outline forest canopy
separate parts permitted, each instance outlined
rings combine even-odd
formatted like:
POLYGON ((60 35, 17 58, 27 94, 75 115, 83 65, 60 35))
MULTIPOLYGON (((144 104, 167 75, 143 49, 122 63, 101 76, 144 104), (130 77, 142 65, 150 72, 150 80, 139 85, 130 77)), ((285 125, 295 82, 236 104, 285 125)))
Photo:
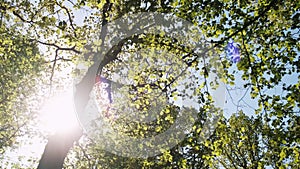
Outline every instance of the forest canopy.
MULTIPOLYGON (((300 1, 235 0, 194 1, 182 0, 159 1, 149 0, 138 1, 130 0, 38 0, 5 0, 0 2, 0 123, 0 159, 4 167, 16 168, 171 168, 299 168, 299 139, 300 111, 299 107, 300 93, 299 61, 300 39, 300 1), (47 95, 52 95, 62 88, 67 89, 74 86, 73 101, 79 124, 67 133, 61 132, 48 133, 41 131, 39 118, 41 103, 45 101, 47 95), (37 157, 28 157, 30 161, 22 162, 10 161, 8 150, 18 148, 20 139, 31 145, 35 135, 47 142, 44 148, 44 152, 37 157), (98 121, 90 123, 90 128, 86 128, 84 119, 91 111, 98 121), (228 52, 228 45, 232 46, 238 60, 232 60, 228 52), (223 107, 216 106, 215 102, 222 102, 223 107), (115 130, 119 134, 106 134, 115 130), (213 92, 222 87, 222 92, 213 92)), ((54 113, 57 119, 63 118, 58 113, 54 113)))

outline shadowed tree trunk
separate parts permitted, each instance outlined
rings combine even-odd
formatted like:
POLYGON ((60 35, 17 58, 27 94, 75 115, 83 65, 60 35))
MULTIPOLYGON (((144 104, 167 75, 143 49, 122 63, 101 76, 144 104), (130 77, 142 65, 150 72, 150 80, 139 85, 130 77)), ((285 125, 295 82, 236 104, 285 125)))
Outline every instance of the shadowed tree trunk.
MULTIPOLYGON (((70 149, 76 141, 78 141, 82 135, 82 130, 79 124, 71 133, 62 133, 58 132, 48 138, 48 142, 38 165, 38 169, 61 169, 63 166, 65 157, 66 157, 70 149)), ((76 110, 78 114, 84 113, 84 110, 89 100, 89 95, 94 85, 94 79, 98 67, 96 62, 92 67, 89 68, 86 74, 79 84, 76 87, 76 91, 74 94, 74 101, 76 110)))
MULTIPOLYGON (((72 131, 68 133, 64 132, 58 132, 55 134, 50 136, 46 145, 38 166, 37 169, 60 169, 63 167, 64 161, 69 151, 75 142, 79 140, 83 133, 83 131, 79 123, 72 131)), ((83 114, 86 106, 90 98, 89 95, 93 88, 95 80, 95 76, 98 68, 99 62, 95 62, 93 66, 90 67, 85 75, 80 82, 76 86, 76 90, 74 94, 74 100, 75 108, 77 115, 83 114)))
MULTIPOLYGON (((79 140, 82 135, 82 129, 79 124, 78 127, 71 133, 58 133, 53 135, 48 138, 48 142, 38 165, 38 169, 60 169, 63 167, 64 161, 69 151, 75 142, 79 140)), ((114 53, 115 57, 109 58, 109 56, 102 58, 100 52, 99 53, 94 55, 94 64, 90 67, 85 75, 80 82, 76 86, 76 90, 74 94, 74 102, 77 115, 79 116, 83 114, 86 106, 90 98, 89 95, 93 88, 95 81, 95 77, 98 71, 102 69, 105 65, 116 58, 117 53, 114 53)), ((110 10, 112 5, 109 0, 107 0, 103 8, 102 15, 103 20, 102 21, 100 36, 103 43, 107 32, 107 26, 105 26, 108 22, 105 17, 110 10)), ((101 48, 103 48, 103 44, 102 42, 101 48)))
MULTIPOLYGON (((71 133, 57 133, 53 135, 48 138, 48 142, 46 146, 41 159, 38 166, 38 169, 61 169, 63 166, 64 160, 68 152, 75 142, 79 140, 82 135, 82 130, 79 124, 78 127, 71 133)), ((116 59, 117 56, 121 50, 122 46, 126 41, 126 39, 120 42, 116 47, 111 49, 104 57, 98 56, 101 59, 97 59, 94 63, 88 70, 86 74, 81 81, 81 82, 76 85, 76 90, 74 94, 74 102, 77 114, 81 117, 90 98, 90 92, 92 91, 95 81, 95 77, 97 73, 98 69, 102 69, 105 65, 116 59)), ((137 40, 138 39, 135 35, 133 39, 137 40)))
POLYGON ((42 157, 38 166, 38 169, 60 169, 63 167, 65 156, 66 158, 67 154, 75 141, 79 140, 82 134, 82 131, 79 125, 73 133, 58 133, 53 135, 48 138, 48 142, 46 146, 42 157))

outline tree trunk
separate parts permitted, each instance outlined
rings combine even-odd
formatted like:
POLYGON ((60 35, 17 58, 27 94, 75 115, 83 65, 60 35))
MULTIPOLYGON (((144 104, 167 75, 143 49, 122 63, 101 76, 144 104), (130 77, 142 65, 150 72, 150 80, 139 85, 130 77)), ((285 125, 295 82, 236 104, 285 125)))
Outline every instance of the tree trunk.
POLYGON ((80 127, 79 126, 71 133, 57 133, 53 135, 48 138, 48 142, 43 153, 42 157, 39 162, 38 169, 61 169, 63 166, 65 157, 66 157, 70 149, 73 145, 75 141, 79 140, 79 139, 82 135, 82 131, 80 127))
MULTIPOLYGON (((79 124, 73 133, 58 133, 48 138, 48 142, 38 165, 38 169, 61 169, 63 166, 65 157, 66 157, 69 151, 75 142, 79 140, 82 135, 82 129, 79 124)), ((118 53, 114 52, 114 56, 110 58, 109 56, 105 57, 101 55, 101 51, 94 55, 94 64, 90 67, 85 75, 81 81, 76 86, 76 90, 74 94, 74 101, 76 112, 79 118, 83 114, 86 106, 90 98, 89 95, 93 88, 95 81, 95 77, 99 70, 103 70, 102 69, 106 64, 115 59, 118 53)), ((108 22, 105 17, 107 12, 110 11, 112 5, 109 0, 106 0, 106 4, 105 4, 102 12, 103 18, 100 36, 103 43, 107 32, 107 26, 105 26, 108 22)), ((105 44, 101 43, 101 50, 105 44)))
MULTIPOLYGON (((38 165, 38 169, 61 169, 63 166, 65 157, 66 157, 70 149, 76 141, 78 141, 82 135, 82 129, 79 124, 72 132, 68 133, 58 132, 48 138, 48 142, 38 165)), ((77 114, 79 115, 84 113, 85 108, 89 100, 89 95, 94 85, 95 77, 99 63, 95 63, 94 65, 89 68, 86 74, 81 81, 81 82, 76 85, 76 90, 74 94, 74 102, 77 114)))

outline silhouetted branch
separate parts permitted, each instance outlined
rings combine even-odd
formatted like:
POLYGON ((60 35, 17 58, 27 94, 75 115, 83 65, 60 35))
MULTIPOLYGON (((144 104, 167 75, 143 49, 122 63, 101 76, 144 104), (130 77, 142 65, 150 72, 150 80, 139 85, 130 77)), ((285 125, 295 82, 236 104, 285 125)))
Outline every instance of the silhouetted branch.
POLYGON ((36 41, 41 44, 43 45, 50 46, 57 48, 59 50, 70 51, 74 52, 78 54, 81 54, 81 52, 76 49, 75 50, 76 46, 70 47, 61 47, 54 43, 51 43, 43 42, 39 40, 33 40, 36 41))
POLYGON ((73 22, 73 20, 70 12, 68 8, 60 4, 56 1, 56 4, 66 11, 66 13, 67 13, 70 24, 70 25, 72 28, 74 32, 75 37, 77 37, 77 36, 73 22))
POLYGON ((72 61, 72 59, 69 59, 62 57, 55 59, 48 62, 55 62, 60 60, 65 61, 72 61))

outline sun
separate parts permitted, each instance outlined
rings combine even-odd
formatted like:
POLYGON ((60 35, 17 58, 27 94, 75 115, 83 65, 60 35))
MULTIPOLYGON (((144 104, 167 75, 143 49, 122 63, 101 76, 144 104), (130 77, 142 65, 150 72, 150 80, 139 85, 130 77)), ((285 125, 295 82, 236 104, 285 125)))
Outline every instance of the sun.
POLYGON ((78 122, 74 105, 73 100, 73 91, 69 90, 71 91, 66 91, 62 93, 60 93, 54 96, 47 100, 45 104, 42 108, 40 116, 41 123, 40 128, 41 130, 52 133, 59 132, 67 132, 67 133, 72 131, 78 126, 78 122))

